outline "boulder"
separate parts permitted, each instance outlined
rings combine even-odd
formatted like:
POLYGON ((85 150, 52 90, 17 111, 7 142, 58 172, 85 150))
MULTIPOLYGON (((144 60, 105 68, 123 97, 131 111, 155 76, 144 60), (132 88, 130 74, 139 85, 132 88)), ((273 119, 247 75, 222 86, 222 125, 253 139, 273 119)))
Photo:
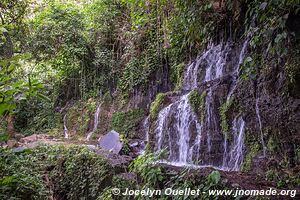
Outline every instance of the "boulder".
POLYGON ((33 134, 33 135, 25 137, 20 140, 20 142, 25 143, 29 143, 36 142, 38 138, 37 135, 38 134, 33 134))
POLYGON ((15 140, 8 140, 7 143, 7 145, 9 148, 13 148, 18 146, 18 142, 15 140))
POLYGON ((12 151, 15 153, 19 153, 23 152, 29 148, 21 147, 16 147, 18 148, 14 148, 12 151))
POLYGON ((33 143, 38 141, 53 140, 53 137, 50 136, 45 134, 35 134, 25 137, 21 138, 20 141, 22 143, 28 144, 29 143, 33 143))
POLYGON ((131 147, 136 147, 140 144, 139 143, 138 141, 133 141, 129 142, 128 146, 131 147))
POLYGON ((24 135, 17 133, 16 133, 14 137, 17 141, 22 140, 20 139, 24 138, 24 135))
POLYGON ((94 145, 82 145, 88 148, 87 149, 91 150, 89 151, 94 151, 94 153, 97 149, 98 148, 94 145))
POLYGON ((117 154, 119 153, 123 146, 123 144, 120 140, 120 135, 116 131, 112 130, 101 138, 99 140, 99 146, 103 149, 114 153, 117 154))

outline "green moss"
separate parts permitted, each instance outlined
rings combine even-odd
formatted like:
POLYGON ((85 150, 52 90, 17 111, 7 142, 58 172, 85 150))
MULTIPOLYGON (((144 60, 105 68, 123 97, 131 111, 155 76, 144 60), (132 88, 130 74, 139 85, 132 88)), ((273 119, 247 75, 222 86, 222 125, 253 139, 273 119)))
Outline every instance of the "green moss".
POLYGON ((265 175, 266 176, 266 180, 271 181, 278 181, 279 175, 277 171, 273 169, 271 169, 267 171, 265 175))
POLYGON ((9 140, 9 135, 5 134, 0 134, 0 142, 5 142, 9 140))
POLYGON ((110 106, 112 102, 112 98, 110 94, 110 92, 106 92, 103 96, 103 105, 106 107, 110 106))
POLYGON ((287 169, 289 167, 290 161, 289 157, 285 154, 281 160, 279 164, 282 168, 286 168, 287 169))
POLYGON ((87 103, 83 102, 78 102, 72 107, 68 110, 67 115, 67 126, 71 135, 74 134, 82 136, 87 132, 90 120, 91 120, 94 113, 96 109, 96 103, 95 101, 90 99, 87 103))
POLYGON ((162 104, 166 96, 167 95, 163 93, 159 93, 158 95, 157 93, 156 99, 151 103, 150 110, 150 117, 151 121, 157 120, 156 119, 160 109, 160 107, 162 104))
POLYGON ((52 136, 55 137, 61 137, 64 130, 62 129, 64 128, 51 128, 53 129, 49 129, 47 133, 47 134, 52 136))
POLYGON ((194 91, 191 91, 188 97, 189 101, 190 104, 194 112, 198 112, 199 108, 200 100, 200 95, 196 90, 192 90, 194 91))
POLYGON ((120 135, 120 140, 123 144, 122 151, 122 153, 128 155, 128 154, 130 151, 129 143, 128 142, 128 138, 123 134, 120 135))
POLYGON ((298 78, 299 80, 300 74, 300 68, 299 64, 300 60, 298 54, 299 56, 299 47, 294 47, 293 51, 291 51, 289 56, 288 57, 284 67, 285 67, 285 72, 286 80, 284 84, 284 95, 289 96, 295 96, 299 95, 299 82, 297 83, 298 78))
POLYGON ((126 112, 116 112, 113 114, 110 128, 120 133, 121 134, 125 134, 127 137, 132 138, 134 133, 134 128, 137 127, 140 122, 144 116, 144 111, 141 109, 132 109, 126 112))
POLYGON ((96 108, 97 105, 95 104, 97 104, 95 100, 93 99, 89 99, 87 103, 86 102, 86 107, 89 113, 90 112, 95 112, 96 108))
POLYGON ((5 117, 0 117, 0 136, 2 133, 2 135, 6 134, 7 128, 7 123, 5 119, 3 118, 5 117))
POLYGON ((219 109, 221 121, 221 126, 222 132, 226 135, 224 136, 228 137, 229 127, 227 116, 227 112, 228 112, 233 103, 233 102, 231 99, 229 102, 225 101, 227 102, 223 103, 219 109))
POLYGON ((194 112, 195 112, 200 116, 200 120, 202 124, 204 122, 205 114, 205 101, 206 95, 207 95, 205 91, 200 95, 198 91, 194 90, 191 92, 190 93, 188 97, 189 101, 189 102, 194 112))
POLYGON ((180 90, 182 88, 183 80, 183 76, 184 72, 183 74, 185 68, 185 64, 183 63, 179 63, 181 64, 175 65, 172 67, 172 72, 171 77, 172 81, 175 85, 175 90, 180 90))
POLYGON ((248 153, 246 155, 244 162, 243 161, 242 171, 246 172, 251 170, 252 166, 252 161, 253 159, 257 154, 259 152, 260 146, 256 141, 254 144, 250 145, 248 145, 248 153))
POLYGON ((79 127, 79 133, 80 135, 84 135, 86 132, 87 131, 90 119, 89 115, 86 113, 85 113, 80 117, 78 119, 79 124, 80 122, 79 127))
POLYGON ((269 137, 271 138, 268 140, 267 146, 268 152, 273 154, 276 153, 276 149, 278 149, 278 144, 274 141, 273 137, 269 137))
POLYGON ((265 175, 265 179, 268 181, 276 182, 278 188, 291 188, 299 186, 300 182, 300 176, 298 173, 294 174, 293 174, 290 172, 280 170, 275 168, 276 169, 270 169, 266 171, 265 175))

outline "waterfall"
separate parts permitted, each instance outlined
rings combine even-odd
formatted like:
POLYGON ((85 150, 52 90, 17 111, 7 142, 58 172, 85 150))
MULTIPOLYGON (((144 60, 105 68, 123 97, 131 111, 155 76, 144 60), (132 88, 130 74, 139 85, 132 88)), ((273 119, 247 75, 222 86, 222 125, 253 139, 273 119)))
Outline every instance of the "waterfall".
POLYGON ((222 167, 224 170, 233 171, 239 171, 244 158, 244 135, 245 123, 241 116, 237 117, 233 120, 232 130, 233 140, 232 147, 229 153, 226 152, 228 152, 227 139, 225 139, 226 144, 225 151, 223 158, 223 163, 222 167))
POLYGON ((179 162, 182 163, 187 163, 189 145, 190 137, 189 133, 190 113, 192 112, 188 100, 188 95, 184 95, 181 100, 180 100, 177 108, 178 110, 177 114, 176 119, 178 122, 179 123, 176 123, 179 136, 179 162))
POLYGON ((188 65, 185 71, 183 84, 182 93, 178 98, 173 98, 173 101, 159 112, 155 125, 156 143, 154 148, 156 152, 166 149, 168 154, 166 159, 161 162, 178 166, 204 167, 208 166, 227 171, 239 171, 244 158, 244 139, 245 123, 240 112, 234 116, 229 133, 232 139, 232 141, 225 137, 221 130, 218 108, 216 103, 220 101, 220 91, 218 94, 218 80, 226 75, 231 74, 232 81, 226 99, 225 103, 229 103, 229 100, 234 92, 238 79, 240 65, 242 64, 245 56, 248 43, 247 39, 240 48, 238 54, 233 54, 235 53, 230 42, 216 45, 210 44, 206 50, 192 63, 188 65), (194 112, 190 104, 189 99, 190 92, 194 90, 201 92, 206 92, 204 104, 204 120, 201 122, 199 114, 194 112), (198 87, 203 83, 208 83, 205 89, 198 87), (236 55, 236 61, 232 55, 236 55))
POLYGON ((94 116, 94 125, 92 131, 91 131, 87 134, 86 141, 89 141, 93 133, 95 133, 97 129, 99 122, 99 115, 101 111, 101 104, 99 103, 96 109, 94 116))
POLYGON ((144 139, 142 144, 142 148, 139 152, 139 154, 144 154, 146 150, 146 146, 149 141, 149 137, 150 121, 150 116, 149 116, 144 119, 146 120, 144 120, 142 125, 144 134, 144 139))
POLYGON ((230 99, 236 88, 238 81, 239 74, 240 70, 240 66, 243 64, 245 57, 245 56, 247 52, 247 47, 249 42, 249 38, 248 40, 247 38, 243 44, 242 48, 239 55, 239 60, 233 73, 233 86, 230 90, 227 96, 226 102, 227 101, 228 103, 230 99))
POLYGON ((259 105, 258 106, 259 102, 259 98, 256 98, 255 109, 256 110, 256 114, 258 121, 260 132, 261 138, 261 142, 263 149, 263 157, 266 157, 266 146, 264 140, 264 136, 262 128, 262 123, 260 114, 259 105))
POLYGON ((193 159, 193 155, 195 154, 194 160, 195 159, 196 160, 195 164, 200 164, 198 163, 199 159, 200 154, 199 156, 199 154, 202 137, 202 128, 200 123, 196 123, 196 127, 197 133, 198 133, 194 143, 189 150, 189 158, 192 159, 193 159))
POLYGON ((205 80, 203 81, 208 81, 216 79, 222 77, 224 73, 224 66, 226 63, 226 58, 228 54, 231 49, 229 43, 229 42, 225 44, 225 45, 221 43, 222 44, 216 45, 210 44, 207 48, 207 50, 198 58, 197 58, 195 62, 189 65, 186 71, 184 79, 183 89, 187 90, 191 90, 197 88, 199 79, 199 69, 200 65, 209 65, 206 67, 206 71, 205 80))
POLYGON ((146 118, 143 123, 143 127, 145 134, 145 136, 144 141, 147 142, 149 141, 149 128, 150 130, 149 124, 150 116, 146 117, 146 118))
MULTIPOLYGON (((243 64, 247 49, 248 44, 250 39, 246 39, 243 44, 239 55, 239 59, 237 64, 232 75, 232 86, 229 91, 226 100, 226 104, 229 105, 231 98, 231 97, 235 90, 238 82, 240 67, 243 64)), ((230 157, 231 155, 232 154, 228 154, 228 138, 226 137, 225 136, 223 145, 224 147, 223 161, 222 168, 229 170, 231 169, 235 171, 236 171, 240 170, 238 166, 232 165, 232 159, 237 160, 242 160, 244 159, 240 157, 243 155, 243 151, 239 152, 239 157, 235 158, 230 157)), ((242 118, 237 119, 235 118, 233 122, 233 132, 234 138, 236 134, 237 127, 236 129, 237 123, 236 125, 237 121, 239 125, 241 122, 243 126, 240 125, 239 127, 243 127, 240 134, 244 134, 244 122, 242 118)), ((243 145, 243 143, 237 143, 235 137, 234 139, 233 149, 238 149, 242 150, 242 148, 238 148, 239 146, 237 145, 243 145)), ((239 163, 240 165, 243 163, 239 163)), ((243 136, 240 137, 243 138, 243 136)))
POLYGON ((195 150, 199 150, 201 138, 201 126, 199 122, 195 113, 193 112, 188 99, 189 93, 184 95, 177 101, 161 110, 158 116, 156 132, 156 151, 162 150, 165 142, 169 152, 169 156, 168 160, 175 163, 180 163, 184 164, 187 163, 192 162, 192 158, 195 150), (191 147, 190 140, 192 135, 191 130, 192 125, 195 129, 198 138, 195 141, 191 147))
POLYGON ((163 139, 164 135, 163 133, 165 126, 166 128, 166 123, 168 119, 169 112, 172 105, 171 103, 170 105, 166 107, 159 112, 157 123, 157 127, 155 132, 157 133, 156 136, 157 145, 156 147, 156 151, 158 151, 162 150, 162 144, 164 137, 163 139))
POLYGON ((69 138, 67 126, 67 113, 66 113, 63 118, 64 128, 64 136, 67 140, 69 138))
POLYGON ((213 102, 212 90, 210 88, 206 98, 205 105, 206 111, 205 109, 206 114, 206 118, 205 116, 206 122, 206 127, 208 131, 207 132, 207 143, 208 155, 211 151, 211 134, 210 134, 213 130, 214 132, 217 126, 218 126, 216 120, 216 114, 214 109, 213 102))
POLYGON ((205 81, 208 81, 216 79, 222 77, 224 74, 224 66, 226 63, 226 58, 228 54, 228 53, 231 49, 229 43, 229 42, 224 45, 220 44, 214 47, 213 50, 211 54, 208 54, 208 57, 206 58, 208 65, 207 69, 206 70, 205 81))

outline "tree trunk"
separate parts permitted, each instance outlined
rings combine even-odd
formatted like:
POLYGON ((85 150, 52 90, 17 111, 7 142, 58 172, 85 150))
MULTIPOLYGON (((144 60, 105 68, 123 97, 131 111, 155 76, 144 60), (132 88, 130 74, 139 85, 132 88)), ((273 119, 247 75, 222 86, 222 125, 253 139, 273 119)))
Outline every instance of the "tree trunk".
POLYGON ((10 114, 8 114, 6 118, 7 124, 7 132, 10 137, 10 138, 14 138, 15 136, 15 132, 14 125, 13 121, 14 123, 14 119, 12 115, 10 114))
POLYGON ((13 55, 13 45, 10 35, 6 32, 4 32, 3 35, 4 36, 6 41, 5 42, 1 47, 0 45, 0 59, 7 59, 12 57, 13 55))

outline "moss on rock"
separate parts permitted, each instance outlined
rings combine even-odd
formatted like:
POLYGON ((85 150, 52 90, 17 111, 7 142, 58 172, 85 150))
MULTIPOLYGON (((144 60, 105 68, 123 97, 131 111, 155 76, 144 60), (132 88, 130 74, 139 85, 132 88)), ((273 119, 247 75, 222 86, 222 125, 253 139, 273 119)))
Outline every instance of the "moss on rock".
POLYGON ((72 136, 76 136, 76 137, 80 136, 84 136, 87 131, 88 130, 91 119, 93 119, 92 115, 93 116, 96 109, 96 100, 94 99, 89 99, 87 103, 82 101, 78 102, 68 110, 67 115, 67 126, 72 136))
POLYGON ((232 104, 232 101, 227 102, 227 101, 221 105, 219 109, 221 120, 221 128, 223 133, 227 136, 228 136, 229 126, 227 117, 227 113, 229 110, 232 104))
POLYGON ((242 167, 242 171, 246 172, 251 170, 252 166, 252 161, 254 157, 258 154, 260 147, 260 146, 256 141, 254 144, 248 145, 248 153, 247 153, 244 161, 242 167))
POLYGON ((156 99, 151 103, 150 110, 150 117, 151 121, 157 120, 156 119, 162 104, 165 99, 166 95, 167 94, 162 93, 158 93, 160 94, 157 94, 156 99))
POLYGON ((175 65, 172 67, 172 71, 171 78, 175 86, 175 90, 180 90, 181 86, 182 88, 183 81, 183 77, 185 65, 184 63, 179 63, 181 64, 175 65))
POLYGON ((112 117, 111 126, 110 128, 120 133, 121 134, 125 134, 127 137, 132 138, 134 137, 134 130, 138 125, 143 118, 144 116, 144 111, 141 109, 131 109, 131 110, 124 112, 115 112, 112 117))
POLYGON ((205 101, 206 95, 207 95, 205 91, 200 95, 198 91, 194 90, 191 92, 190 93, 188 97, 189 101, 189 102, 194 112, 195 112, 201 117, 199 117, 202 124, 204 122, 205 114, 205 101))

